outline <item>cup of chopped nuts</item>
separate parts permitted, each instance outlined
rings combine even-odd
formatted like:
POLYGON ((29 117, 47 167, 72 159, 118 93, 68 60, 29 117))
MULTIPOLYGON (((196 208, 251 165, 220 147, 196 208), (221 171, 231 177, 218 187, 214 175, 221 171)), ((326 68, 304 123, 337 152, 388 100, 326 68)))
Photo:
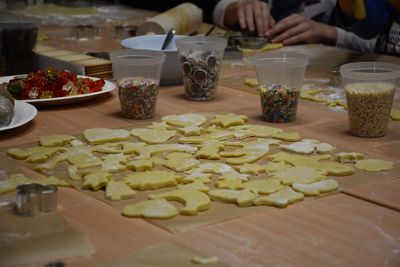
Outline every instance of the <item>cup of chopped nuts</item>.
POLYGON ((217 90, 219 78, 219 72, 222 62, 225 46, 226 48, 226 40, 218 37, 200 36, 193 37, 185 37, 176 40, 176 44, 180 57, 186 98, 190 100, 211 100, 215 98, 217 90))
POLYGON ((121 107, 121 115, 126 118, 131 119, 147 119, 154 116, 156 106, 159 87, 160 77, 162 66, 166 56, 163 52, 149 50, 129 49, 112 52, 110 56, 113 66, 113 71, 114 77, 117 81, 119 98, 121 107))
POLYGON ((258 81, 262 112, 264 119, 269 122, 276 122, 280 123, 291 122, 295 120, 297 112, 298 101, 307 65, 309 60, 306 56, 299 54, 287 52, 268 52, 266 53, 261 53, 253 57, 253 61, 256 67, 257 77, 258 81))
POLYGON ((400 65, 382 62, 361 62, 342 65, 340 71, 345 89, 349 120, 350 134, 361 137, 380 137, 385 135, 388 127, 393 100, 398 81, 400 77, 400 65))

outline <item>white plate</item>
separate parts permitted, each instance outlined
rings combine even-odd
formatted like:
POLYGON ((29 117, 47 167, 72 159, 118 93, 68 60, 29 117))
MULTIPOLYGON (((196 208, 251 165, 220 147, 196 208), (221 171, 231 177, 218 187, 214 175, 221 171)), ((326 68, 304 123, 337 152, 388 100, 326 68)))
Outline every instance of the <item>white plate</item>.
POLYGON ((6 126, 2 127, 0 127, 0 131, 2 131, 15 128, 25 124, 32 120, 37 114, 37 109, 32 105, 28 103, 26 103, 22 101, 15 101, 14 110, 14 115, 12 120, 10 124, 6 126))
MULTIPOLYGON (((87 94, 78 95, 53 98, 39 99, 23 100, 19 100, 21 101, 32 104, 38 107, 48 106, 63 105, 82 102, 87 101, 99 95, 110 92, 116 88, 114 84, 110 82, 105 80, 105 85, 103 86, 102 91, 95 92, 87 94)), ((17 76, 24 76, 23 75, 8 76, 0 77, 0 84, 3 83, 8 82, 12 79, 17 76)), ((78 77, 85 78, 90 78, 94 80, 98 80, 98 78, 88 76, 84 76, 78 75, 78 77)))

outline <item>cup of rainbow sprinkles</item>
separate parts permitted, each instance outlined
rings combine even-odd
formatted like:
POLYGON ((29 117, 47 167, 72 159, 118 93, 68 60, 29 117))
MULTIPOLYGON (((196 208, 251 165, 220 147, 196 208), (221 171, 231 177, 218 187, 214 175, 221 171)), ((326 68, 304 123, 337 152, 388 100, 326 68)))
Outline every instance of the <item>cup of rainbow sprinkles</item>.
POLYGON ((308 58, 300 54, 285 52, 269 52, 256 55, 253 59, 256 67, 258 81, 262 112, 264 119, 269 122, 285 123, 294 121, 296 117, 298 102, 306 68, 308 64, 308 58))

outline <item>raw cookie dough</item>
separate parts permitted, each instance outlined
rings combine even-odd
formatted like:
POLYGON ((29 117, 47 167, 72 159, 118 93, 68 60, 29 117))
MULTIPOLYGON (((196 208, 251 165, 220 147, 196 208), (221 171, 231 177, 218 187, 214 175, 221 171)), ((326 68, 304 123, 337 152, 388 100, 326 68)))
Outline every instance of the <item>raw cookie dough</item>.
POLYGON ((117 201, 134 197, 137 193, 129 187, 125 182, 120 181, 110 180, 107 185, 106 188, 105 194, 106 198, 107 198, 113 201, 117 201))
POLYGON ((286 187, 276 192, 269 195, 258 197, 254 202, 255 205, 266 205, 275 206, 281 208, 287 207, 288 205, 304 199, 304 195, 302 193, 296 192, 291 188, 290 187, 286 187))
POLYGON ((27 162, 34 163, 42 163, 47 161, 55 154, 59 152, 63 152, 67 149, 63 147, 48 147, 34 146, 36 147, 31 147, 26 149, 22 149, 14 148, 7 150, 7 154, 15 159, 26 160, 27 162))
POLYGON ((267 126, 263 125, 242 125, 238 126, 235 126, 228 128, 234 130, 234 137, 240 139, 250 137, 254 137, 265 138, 270 137, 278 133, 282 132, 282 130, 280 129, 267 126))
POLYGON ((151 199, 158 199, 163 198, 167 200, 173 201, 177 201, 183 204, 185 206, 180 209, 180 214, 185 215, 196 215, 198 212, 207 210, 211 207, 211 203, 210 199, 207 194, 195 189, 175 189, 177 190, 169 191, 157 194, 150 194, 149 197, 151 199))
POLYGON ((82 180, 82 176, 78 171, 78 167, 75 165, 69 165, 71 166, 67 166, 69 167, 67 168, 70 179, 77 181, 78 181, 82 180))
POLYGON ((133 170, 137 172, 149 171, 152 170, 159 162, 161 165, 161 160, 157 159, 159 158, 152 158, 142 159, 130 161, 127 164, 127 168, 133 170))
POLYGON ((186 126, 186 127, 178 129, 178 133, 179 132, 185 136, 198 136, 204 133, 205 131, 205 129, 201 127, 197 126, 186 126))
POLYGON ((290 154, 286 152, 278 152, 269 156, 268 156, 271 160, 275 162, 279 162, 283 161, 295 166, 305 166, 316 169, 326 171, 328 175, 337 176, 345 176, 354 174, 355 172, 353 167, 333 162, 329 162, 325 161, 331 158, 331 156, 327 154, 324 154, 316 156, 308 156, 302 155, 290 154))
POLYGON ((265 165, 263 165, 256 163, 246 163, 241 166, 240 167, 239 172, 245 174, 247 174, 256 175, 260 173, 264 173, 266 171, 265 169, 265 165))
POLYGON ((243 181, 239 179, 229 179, 227 180, 220 180, 215 182, 215 187, 219 189, 231 189, 236 190, 243 189, 244 187, 243 181))
POLYGON ((391 116, 392 120, 394 120, 399 121, 400 119, 400 109, 392 109, 391 112, 391 116))
POLYGON ((285 170, 291 167, 291 166, 287 164, 283 161, 279 162, 268 162, 265 166, 265 172, 268 173, 274 173, 280 171, 285 170))
POLYGON ((292 143, 287 145, 285 144, 280 145, 281 150, 301 154, 312 154, 316 148, 317 145, 313 143, 309 142, 297 141, 299 142, 292 143))
POLYGON ((82 189, 90 189, 94 191, 96 191, 106 186, 112 176, 110 173, 102 170, 98 170, 87 174, 83 176, 83 182, 81 186, 82 189))
POLYGON ((234 203, 241 207, 250 206, 252 205, 254 201, 257 197, 256 193, 252 192, 248 189, 239 190, 221 189, 213 189, 215 190, 210 190, 208 193, 213 200, 230 203, 234 203))
POLYGON ((140 150, 140 154, 138 158, 136 159, 142 159, 151 158, 154 154, 158 153, 177 152, 185 152, 193 154, 197 151, 197 148, 189 145, 175 144, 161 144, 157 145, 151 145, 145 146, 140 150))
POLYGON ((207 183, 211 182, 212 178, 212 174, 208 173, 197 172, 193 172, 193 173, 186 175, 182 180, 183 183, 189 183, 196 182, 207 183))
POLYGON ((128 157, 122 154, 111 154, 104 157, 102 157, 102 161, 101 166, 102 170, 112 172, 119 172, 123 171, 127 169, 127 163, 128 157))
POLYGON ((315 102, 319 102, 323 103, 327 102, 327 99, 316 96, 318 94, 324 91, 324 90, 320 88, 312 89, 308 89, 302 88, 301 92, 300 93, 300 98, 306 100, 312 101, 315 102))
POLYGON ((214 119, 210 121, 210 124, 213 125, 222 126, 220 127, 227 128, 233 126, 241 125, 245 124, 248 120, 248 117, 244 115, 237 115, 233 113, 228 113, 230 114, 216 115, 215 115, 214 119))
POLYGON ((20 173, 13 173, 15 174, 11 174, 8 179, 2 180, 0 180, 0 195, 15 191, 17 186, 21 185, 26 184, 32 183, 33 181, 26 177, 24 174, 20 173))
POLYGON ((133 189, 137 189, 142 191, 147 190, 157 189, 165 187, 173 186, 177 185, 178 181, 183 177, 173 172, 163 171, 145 171, 127 175, 123 180, 133 189))
POLYGON ((364 159, 364 154, 357 152, 341 152, 334 155, 334 159, 342 163, 354 163, 358 160, 360 160, 364 159))
POLYGON ((260 179, 249 181, 245 183, 244 182, 244 187, 255 193, 264 195, 266 194, 270 194, 278 191, 286 187, 282 185, 278 179, 269 178, 267 179, 260 179))
POLYGON ((139 202, 127 205, 123 208, 122 213, 124 216, 131 217, 141 217, 155 219, 167 219, 172 218, 178 215, 178 211, 174 206, 164 199, 155 199, 151 200, 146 200, 139 202))
POLYGON ((81 154, 73 154, 67 157, 68 162, 73 165, 77 166, 79 169, 82 168, 87 168, 100 166, 102 164, 102 160, 99 158, 90 153, 90 154, 83 153, 81 154))
POLYGON ((214 256, 206 257, 197 256, 193 257, 191 261, 195 264, 207 264, 218 263, 219 261, 218 257, 214 256))
POLYGON ((243 81, 244 84, 250 87, 258 87, 258 80, 255 78, 245 78, 243 81))
POLYGON ((238 45, 238 49, 244 53, 255 53, 268 51, 278 49, 283 47, 284 46, 283 43, 267 43, 261 48, 257 49, 247 48, 243 48, 239 46, 238 45))
POLYGON ((281 132, 272 136, 272 138, 285 141, 294 142, 301 140, 301 137, 298 132, 281 132))
MULTIPOLYGON (((200 165, 200 161, 196 159, 189 157, 183 157, 179 154, 173 154, 178 156, 167 155, 167 160, 163 161, 162 165, 173 170, 177 172, 181 172, 189 170, 194 168, 200 165)), ((184 154, 188 155, 187 153, 184 154)))
POLYGON ((58 178, 55 176, 51 175, 51 176, 39 178, 40 179, 31 180, 32 182, 40 184, 45 186, 49 185, 53 185, 63 187, 68 187, 72 185, 68 183, 68 182, 62 179, 58 178))
POLYGON ((199 126, 203 124, 207 121, 207 118, 201 115, 197 114, 188 113, 186 114, 177 115, 173 115, 163 116, 161 120, 166 122, 167 124, 180 127, 191 126, 199 126))
POLYGON ((308 184, 316 182, 321 180, 326 179, 327 172, 323 170, 319 170, 312 168, 304 166, 294 166, 296 167, 289 168, 285 170, 275 173, 272 177, 280 180, 283 184, 288 185, 295 183, 308 184))
POLYGON ((198 136, 190 136, 186 137, 186 136, 181 137, 178 141, 179 143, 188 144, 200 144, 208 141, 217 140, 225 140, 234 137, 233 133, 234 132, 217 130, 210 133, 204 135, 198 136))
POLYGON ((158 128, 156 129, 136 128, 138 129, 133 129, 130 131, 131 135, 132 135, 140 139, 140 140, 150 144, 159 144, 167 142, 169 139, 175 136, 176 132, 175 130, 170 130, 162 129, 158 128))
POLYGON ((75 139, 75 137, 74 136, 64 135, 54 135, 50 136, 41 136, 39 140, 39 142, 41 146, 50 147, 59 146, 63 146, 70 143, 71 141, 75 139))
POLYGON ((99 145, 94 146, 92 150, 95 152, 97 152, 105 154, 121 154, 119 153, 127 154, 131 154, 136 153, 134 154, 139 154, 140 150, 141 149, 145 146, 145 142, 116 142, 114 143, 107 143, 99 145))
POLYGON ((330 152, 335 149, 334 148, 331 144, 327 143, 321 143, 317 144, 316 148, 316 152, 322 154, 330 153, 330 152))
POLYGON ((195 182, 184 184, 178 184, 177 187, 179 189, 193 189, 201 191, 205 193, 206 193, 211 189, 202 182, 200 181, 193 181, 195 182))
POLYGON ((356 160, 355 167, 358 169, 365 170, 371 172, 376 172, 385 170, 389 170, 393 168, 393 162, 384 160, 376 159, 365 159, 363 160, 356 160))
POLYGON ((97 128, 96 128, 91 128, 93 129, 86 129, 83 134, 86 140, 91 144, 101 144, 111 142, 125 141, 126 140, 130 137, 130 133, 128 130, 120 129, 97 128))
POLYGON ((225 149, 224 145, 218 141, 215 140, 211 140, 211 141, 204 142, 200 147, 200 148, 196 154, 196 158, 202 159, 217 160, 221 158, 221 155, 220 157, 219 152, 225 149))
POLYGON ((302 193, 306 196, 317 196, 321 194, 322 193, 330 192, 336 190, 339 186, 338 182, 335 180, 331 179, 327 179, 317 182, 308 184, 294 183, 292 184, 292 188, 297 191, 302 193))
POLYGON ((198 173, 207 173, 220 174, 222 175, 218 178, 221 179, 236 179, 247 180, 247 175, 238 173, 238 172, 229 165, 222 163, 201 163, 200 166, 190 171, 191 174, 198 173))

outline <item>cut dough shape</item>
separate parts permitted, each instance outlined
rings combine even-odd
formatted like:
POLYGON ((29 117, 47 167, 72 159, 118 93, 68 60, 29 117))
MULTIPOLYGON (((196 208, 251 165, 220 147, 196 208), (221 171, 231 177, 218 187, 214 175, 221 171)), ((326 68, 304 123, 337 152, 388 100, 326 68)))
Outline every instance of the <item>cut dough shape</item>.
POLYGON ((363 160, 356 160, 355 167, 358 169, 365 170, 371 172, 376 172, 385 170, 389 170, 393 168, 393 162, 384 160, 376 159, 365 159, 363 160))
POLYGON ((273 173, 288 169, 291 166, 287 164, 283 161, 279 162, 268 162, 265 166, 265 172, 268 173, 273 173))
POLYGON ((207 183, 211 182, 212 176, 212 174, 208 173, 195 172, 190 174, 189 174, 185 176, 182 180, 183 183, 189 183, 196 182, 207 183))
POLYGON ((194 169, 193 169, 189 172, 193 174, 196 173, 207 173, 220 174, 223 175, 218 178, 220 179, 235 179, 248 180, 247 175, 238 173, 238 172, 229 165, 222 163, 203 163, 198 167, 194 169))
POLYGON ((168 155, 168 159, 163 162, 162 165, 173 170, 177 172, 180 172, 187 171, 196 167, 200 165, 200 161, 196 159, 192 158, 183 158, 179 156, 178 157, 174 157, 170 155, 168 155))
POLYGON ((400 109, 392 109, 391 112, 391 116, 392 120, 394 120, 399 121, 400 119, 400 109))
POLYGON ((301 139, 301 137, 298 132, 280 132, 282 133, 278 133, 272 136, 272 138, 285 141, 292 142, 300 141, 301 139))
POLYGON ((180 138, 179 138, 178 142, 180 143, 187 144, 200 144, 208 141, 217 140, 225 140, 234 137, 233 133, 234 132, 217 130, 210 133, 204 135, 198 136, 187 136, 189 137, 184 136, 180 138))
POLYGON ((122 213, 124 216, 131 217, 141 217, 153 219, 167 219, 172 218, 178 215, 178 211, 174 206, 164 199, 155 199, 151 200, 146 200, 139 202, 127 205, 123 208, 122 213))
POLYGON ((78 167, 79 168, 87 168, 100 166, 102 164, 102 160, 99 158, 90 153, 90 154, 83 153, 81 154, 73 154, 69 156, 68 157, 67 159, 69 163, 78 167))
POLYGON ((166 122, 167 124, 180 127, 191 126, 199 126, 203 124, 207 121, 207 118, 199 114, 186 113, 188 114, 175 115, 171 115, 163 116, 161 120, 166 122))
POLYGON ((205 129, 201 127, 197 126, 186 126, 186 127, 178 129, 178 133, 179 132, 185 136, 198 136, 204 133, 205 131, 205 129))
POLYGON ((327 172, 324 170, 319 170, 312 168, 304 166, 296 166, 273 174, 273 178, 279 179, 282 183, 286 185, 290 185, 294 183, 308 184, 316 182, 321 180, 326 179, 327 172))
POLYGON ((130 174, 123 179, 132 189, 145 190, 150 190, 173 186, 177 185, 178 181, 183 177, 173 172, 163 171, 147 171, 131 174, 130 174))
POLYGON ((287 207, 288 205, 304 199, 304 195, 302 193, 294 191, 291 187, 286 187, 276 192, 269 195, 258 197, 254 202, 254 204, 258 206, 261 205, 266 205, 275 206, 281 208, 287 207))
POLYGON ((83 176, 83 182, 81 188, 84 189, 90 189, 94 191, 96 191, 106 186, 109 181, 110 180, 112 175, 108 172, 101 170, 96 170, 98 171, 91 172, 83 176))
POLYGON ((292 186, 293 189, 304 194, 306 196, 317 196, 321 194, 322 193, 330 192, 335 190, 338 189, 339 185, 337 181, 333 179, 328 179, 309 184, 293 183, 292 186))
POLYGON ((255 78, 245 78, 243 81, 244 84, 250 87, 258 87, 258 80, 255 78))
POLYGON ((233 130, 234 130, 234 137, 237 138, 241 139, 249 137, 254 137, 265 138, 273 136, 275 134, 282 132, 282 130, 280 129, 267 126, 263 125, 242 125, 238 126, 234 126, 229 128, 233 130))
POLYGON ((345 176, 354 174, 355 172, 353 167, 333 162, 327 162, 321 160, 326 160, 331 158, 331 156, 327 154, 324 154, 316 156, 310 156, 291 154, 284 152, 279 152, 268 156, 271 160, 275 162, 279 162, 283 161, 295 166, 305 166, 316 169, 327 171, 328 175, 337 176, 345 176))
POLYGON ((247 189, 240 190, 220 189, 213 189, 215 190, 210 190, 208 193, 213 200, 230 203, 234 203, 241 207, 250 206, 252 205, 254 201, 257 197, 257 194, 247 189))
POLYGON ((42 163, 47 161, 55 154, 59 152, 65 152, 67 148, 59 147, 48 147, 34 146, 36 147, 32 147, 25 149, 17 149, 19 148, 9 149, 7 152, 8 155, 16 159, 26 159, 28 162, 33 163, 42 163))
POLYGON ((127 199, 135 197, 136 193, 136 192, 129 187, 125 182, 121 181, 110 180, 107 185, 106 188, 105 194, 106 198, 107 198, 113 201, 118 201, 123 199, 127 199))
POLYGON ((154 154, 158 153, 175 152, 185 152, 193 154, 198 150, 196 149, 198 148, 187 145, 177 144, 161 144, 157 145, 149 145, 144 147, 140 150, 140 154, 138 158, 136 159, 142 159, 151 158, 154 154))
POLYGON ((252 163, 260 159, 264 156, 269 152, 269 145, 276 145, 280 143, 276 140, 270 139, 259 139, 255 141, 245 142, 234 142, 236 143, 229 142, 225 142, 225 145, 229 145, 242 146, 242 148, 236 150, 228 151, 223 151, 219 154, 224 157, 234 157, 226 159, 227 163, 235 165, 247 163, 252 163))
POLYGON ((248 121, 248 117, 244 115, 239 115, 232 113, 228 113, 230 114, 215 115, 214 119, 210 121, 210 124, 213 125, 222 126, 220 127, 227 128, 233 126, 243 125, 244 124, 248 121))
POLYGON ((78 171, 78 167, 75 165, 71 165, 69 166, 68 167, 68 172, 70 179, 77 181, 78 181, 82 180, 82 176, 78 171))
POLYGON ((87 145, 80 140, 74 139, 75 140, 71 140, 70 145, 73 147, 81 146, 85 146, 87 145))
POLYGON ((198 214, 198 212, 207 210, 211 207, 211 203, 210 199, 208 195, 198 190, 192 189, 175 189, 177 190, 169 191, 157 194, 150 194, 149 197, 151 199, 158 199, 163 198, 167 200, 173 201, 177 201, 183 204, 185 206, 180 209, 180 214, 185 215, 194 215, 198 214))
POLYGON ((10 175, 9 174, 9 178, 4 180, 0 180, 0 195, 15 191, 17 186, 25 184, 29 184, 33 182, 33 181, 26 177, 24 174, 20 173, 15 173, 10 175))
POLYGON ((108 143, 100 145, 97 145, 93 147, 93 151, 105 154, 121 154, 119 153, 128 154, 133 154, 131 153, 139 154, 140 150, 145 146, 145 142, 118 142, 114 143, 108 143))
POLYGON ((358 160, 361 160, 365 158, 364 154, 357 152, 342 152, 335 154, 334 159, 342 163, 354 163, 358 160))
POLYGON ((97 128, 92 128, 90 129, 86 129, 83 134, 86 140, 91 144, 101 144, 111 142, 116 142, 123 141, 127 140, 130 136, 130 132, 128 130, 120 129, 97 128))
POLYGON ((50 136, 41 136, 39 140, 40 145, 46 147, 65 146, 63 145, 69 144, 72 140, 77 139, 73 136, 65 135, 54 135, 50 136))
POLYGON ((150 129, 161 130, 169 130, 171 128, 166 122, 162 121, 163 122, 154 122, 150 125, 146 127, 150 129))
POLYGON ((202 182, 200 181, 193 181, 195 182, 184 184, 178 184, 178 189, 193 189, 201 191, 205 193, 206 193, 211 189, 202 182))
POLYGON ((327 143, 321 143, 317 144, 316 148, 316 152, 320 154, 324 154, 329 153, 333 150, 334 150, 334 148, 331 144, 327 143))
POLYGON ((101 166, 102 170, 112 172, 119 172, 123 171, 127 169, 127 164, 128 156, 126 156, 122 154, 111 154, 102 158, 102 161, 101 166))
POLYGON ((220 180, 216 182, 215 183, 215 187, 221 189, 231 189, 236 190, 243 189, 244 187, 243 181, 239 179, 231 179, 227 180, 220 180))
POLYGON ((217 160, 221 158, 221 156, 219 154, 220 151, 224 150, 224 148, 225 148, 223 144, 215 140, 211 140, 203 143, 200 148, 196 154, 196 158, 202 159, 217 160))
POLYGON ((32 182, 40 184, 45 186, 50 185, 58 186, 63 187, 68 187, 72 185, 68 183, 68 182, 62 179, 58 178, 55 176, 50 176, 46 177, 43 177, 38 179, 32 180, 32 182))
POLYGON ((328 101, 327 99, 321 97, 315 96, 318 94, 325 91, 324 90, 324 89, 319 88, 313 89, 308 89, 302 88, 301 92, 300 93, 300 98, 306 100, 312 101, 315 102, 319 102, 324 103, 328 101))
POLYGON ((161 164, 157 158, 150 158, 146 159, 141 159, 127 162, 127 168, 133 170, 137 172, 149 171, 151 170, 159 163, 161 164))
POLYGON ((67 159, 66 153, 61 153, 63 154, 59 154, 48 160, 48 161, 35 166, 36 171, 37 170, 44 171, 49 171, 55 168, 57 164, 67 159))
POLYGON ((244 188, 246 188, 255 193, 264 195, 266 194, 270 194, 278 191, 284 188, 284 187, 278 179, 274 179, 271 178, 267 179, 261 179, 249 181, 245 183, 244 184, 244 188))
POLYGON ((163 130, 159 128, 155 129, 137 128, 139 129, 133 129, 130 131, 131 135, 132 135, 140 139, 140 140, 150 144, 159 144, 167 142, 169 139, 175 136, 176 132, 175 130, 167 130, 165 129, 163 130))
POLYGON ((266 171, 265 169, 265 165, 257 164, 259 163, 255 163, 249 164, 251 163, 246 163, 242 165, 239 170, 240 173, 247 174, 256 175, 260 173, 264 173, 266 171))
POLYGON ((280 145, 280 149, 284 150, 285 151, 301 154, 312 154, 316 148, 317 145, 310 142, 304 142, 301 141, 293 143, 287 145, 285 144, 280 145))
POLYGON ((300 142, 306 142, 315 144, 319 144, 320 142, 320 141, 316 139, 311 139, 305 138, 300 140, 302 141, 300 142))
POLYGON ((215 256, 206 257, 200 256, 194 256, 191 261, 195 264, 208 264, 217 263, 219 262, 219 258, 215 256))

